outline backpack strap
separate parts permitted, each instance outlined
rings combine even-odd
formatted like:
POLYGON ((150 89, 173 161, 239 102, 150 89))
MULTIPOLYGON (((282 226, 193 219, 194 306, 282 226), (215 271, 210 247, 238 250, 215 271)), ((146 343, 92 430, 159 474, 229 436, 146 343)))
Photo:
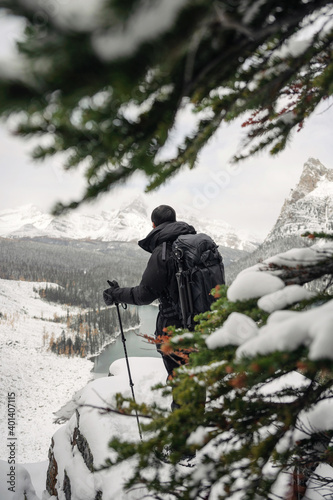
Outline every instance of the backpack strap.
POLYGON ((167 243, 165 240, 162 244, 162 261, 165 261, 166 259, 166 255, 167 243))

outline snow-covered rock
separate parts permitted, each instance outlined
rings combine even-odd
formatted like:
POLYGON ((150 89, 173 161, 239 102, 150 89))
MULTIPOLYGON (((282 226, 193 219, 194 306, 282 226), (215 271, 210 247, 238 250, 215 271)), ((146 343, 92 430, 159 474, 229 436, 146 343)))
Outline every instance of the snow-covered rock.
MULTIPOLYGON (((78 401, 78 407, 71 419, 54 434, 50 451, 50 460, 47 478, 47 490, 49 495, 54 495, 60 499, 83 500, 99 498, 106 500, 116 500, 142 498, 147 491, 144 487, 125 493, 123 486, 133 465, 132 459, 111 468, 95 472, 95 470, 105 465, 105 460, 114 458, 114 452, 107 446, 112 437, 124 437, 129 441, 137 442, 140 438, 137 424, 135 418, 104 411, 103 408, 115 408, 114 394, 120 393, 125 397, 131 397, 127 368, 125 359, 121 359, 114 362, 109 369, 112 376, 96 379, 85 387, 78 401)), ((171 405, 171 398, 163 397, 161 391, 152 391, 151 387, 156 384, 165 382, 166 372, 161 358, 138 358, 130 357, 129 362, 132 378, 135 383, 135 398, 138 403, 144 402, 151 404, 156 401, 167 408, 171 405)))
POLYGON ((326 168, 318 159, 310 158, 305 164, 299 182, 295 188, 291 190, 289 197, 285 200, 276 223, 268 235, 265 241, 267 242, 295 234, 299 235, 307 231, 320 231, 329 232, 333 230, 333 169, 326 168))

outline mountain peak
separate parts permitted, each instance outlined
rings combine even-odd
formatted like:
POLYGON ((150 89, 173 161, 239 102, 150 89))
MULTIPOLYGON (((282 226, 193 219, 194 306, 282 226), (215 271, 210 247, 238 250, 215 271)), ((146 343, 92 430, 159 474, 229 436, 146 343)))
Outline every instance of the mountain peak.
POLYGON ((137 197, 133 199, 130 203, 124 204, 123 205, 120 210, 121 213, 133 213, 133 212, 145 217, 148 217, 147 213, 148 209, 147 206, 143 200, 141 196, 137 196, 137 197))
POLYGON ((282 207, 281 212, 275 225, 265 240, 270 241, 279 238, 295 234, 301 234, 308 230, 311 231, 331 231, 333 228, 333 170, 326 167, 318 160, 310 157, 303 166, 303 170, 298 183, 284 203, 282 207))
POLYGON ((24 214, 27 218, 29 217, 39 215, 42 213, 40 209, 35 205, 31 203, 30 204, 22 205, 14 209, 9 209, 1 211, 2 215, 6 214, 11 215, 14 213, 19 214, 23 216, 24 214))
POLYGON ((313 191, 318 185, 319 181, 325 179, 329 182, 333 182, 333 170, 329 169, 322 164, 319 160, 310 157, 304 165, 302 173, 298 184, 294 190, 292 190, 290 197, 291 201, 295 202, 299 199, 302 198, 313 191))

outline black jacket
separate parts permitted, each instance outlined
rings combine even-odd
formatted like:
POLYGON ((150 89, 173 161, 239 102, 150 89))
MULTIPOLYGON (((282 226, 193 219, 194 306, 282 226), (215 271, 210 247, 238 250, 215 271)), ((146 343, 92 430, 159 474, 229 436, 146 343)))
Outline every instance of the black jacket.
POLYGON ((151 231, 146 238, 138 242, 140 247, 151 254, 150 258, 139 285, 134 287, 115 289, 113 293, 114 299, 118 302, 137 305, 145 305, 149 304, 158 298, 162 305, 162 311, 167 308, 167 303, 170 297, 177 301, 177 287, 175 279, 175 272, 174 264, 169 257, 172 242, 180 235, 185 234, 195 234, 196 232, 193 227, 184 222, 166 222, 161 224, 151 231), (163 245, 164 241, 171 244, 166 246, 167 252, 166 259, 162 258, 163 245))

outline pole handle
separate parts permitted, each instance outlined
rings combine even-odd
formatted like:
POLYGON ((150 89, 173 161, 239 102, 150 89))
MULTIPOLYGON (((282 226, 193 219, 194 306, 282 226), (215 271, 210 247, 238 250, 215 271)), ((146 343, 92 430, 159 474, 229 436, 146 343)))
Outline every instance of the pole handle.
MULTIPOLYGON (((107 280, 107 282, 112 289, 114 285, 112 284, 114 283, 109 280, 107 280)), ((121 303, 120 305, 121 305, 123 309, 127 309, 127 304, 125 303, 121 303)), ((119 305, 119 303, 115 302, 114 305, 119 306, 119 305)))

